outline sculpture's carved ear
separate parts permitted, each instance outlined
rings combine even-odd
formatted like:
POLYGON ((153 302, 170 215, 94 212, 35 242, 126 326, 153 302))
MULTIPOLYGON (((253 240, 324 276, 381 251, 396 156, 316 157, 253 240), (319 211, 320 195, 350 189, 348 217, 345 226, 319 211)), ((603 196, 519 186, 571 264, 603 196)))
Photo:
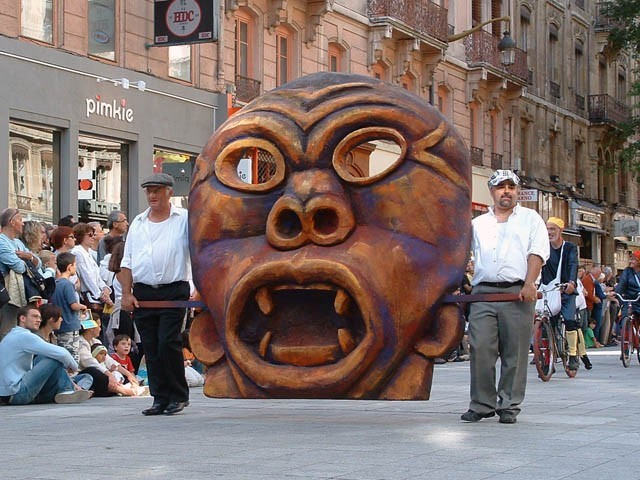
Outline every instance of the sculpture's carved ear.
POLYGON ((457 347, 462 338, 464 331, 464 319, 461 307, 457 304, 447 304, 441 306, 434 316, 430 329, 425 337, 417 342, 415 346, 415 351, 427 358, 436 358, 444 355, 457 347))
POLYGON ((189 337, 190 345, 193 353, 201 362, 208 366, 215 365, 224 355, 224 351, 217 332, 213 319, 208 311, 198 313, 191 326, 189 337))

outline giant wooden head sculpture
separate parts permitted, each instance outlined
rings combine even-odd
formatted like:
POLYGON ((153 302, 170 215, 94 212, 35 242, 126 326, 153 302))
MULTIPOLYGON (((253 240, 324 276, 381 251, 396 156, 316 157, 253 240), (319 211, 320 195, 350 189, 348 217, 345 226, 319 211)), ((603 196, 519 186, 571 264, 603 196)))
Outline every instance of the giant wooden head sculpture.
POLYGON ((198 160, 189 201, 191 251, 195 282, 209 310, 197 316, 191 330, 191 346, 196 356, 209 366, 204 392, 211 397, 421 399, 429 398, 434 358, 444 354, 460 340, 462 321, 458 306, 442 303, 443 296, 455 290, 466 266, 470 234, 470 165, 466 148, 451 124, 428 103, 400 88, 364 76, 322 73, 304 77, 264 94, 227 120, 213 135, 198 160))

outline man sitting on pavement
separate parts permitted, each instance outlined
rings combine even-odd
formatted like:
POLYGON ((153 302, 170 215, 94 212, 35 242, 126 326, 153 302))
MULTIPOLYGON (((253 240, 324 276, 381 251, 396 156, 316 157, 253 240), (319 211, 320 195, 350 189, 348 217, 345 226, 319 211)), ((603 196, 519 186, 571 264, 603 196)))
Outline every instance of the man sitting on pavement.
POLYGON ((11 405, 24 405, 38 403, 77 403, 87 400, 91 395, 90 391, 82 390, 73 383, 66 370, 75 371, 79 368, 69 352, 64 348, 48 343, 36 334, 41 321, 41 314, 36 306, 31 304, 19 309, 17 315, 18 325, 12 328, 0 343, 0 402, 11 405))

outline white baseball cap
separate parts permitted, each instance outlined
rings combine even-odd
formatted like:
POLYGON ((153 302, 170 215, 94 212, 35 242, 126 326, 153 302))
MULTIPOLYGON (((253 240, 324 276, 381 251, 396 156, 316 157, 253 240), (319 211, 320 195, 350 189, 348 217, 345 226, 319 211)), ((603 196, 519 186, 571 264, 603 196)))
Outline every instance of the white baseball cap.
POLYGON ((512 184, 518 185, 520 184, 520 180, 518 176, 514 172, 510 170, 505 170, 499 169, 494 172, 488 181, 488 185, 490 188, 496 186, 505 181, 510 181, 514 183, 512 184))

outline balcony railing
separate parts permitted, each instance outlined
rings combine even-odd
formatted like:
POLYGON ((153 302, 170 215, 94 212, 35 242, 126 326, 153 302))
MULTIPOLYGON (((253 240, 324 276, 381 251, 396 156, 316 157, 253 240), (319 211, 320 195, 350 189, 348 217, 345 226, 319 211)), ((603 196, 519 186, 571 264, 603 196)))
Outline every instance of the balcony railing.
POLYGON ((403 23, 419 33, 427 36, 431 36, 443 42, 447 42, 448 22, 448 10, 428 0, 368 0, 367 13, 368 18, 374 23, 384 21, 387 19, 393 19, 403 23))
POLYGON ((501 154, 491 152, 491 166, 493 170, 502 169, 503 167, 503 155, 501 154))
POLYGON ((629 107, 609 95, 602 94, 600 95, 591 95, 588 97, 589 119, 591 122, 604 123, 620 123, 628 120, 629 114, 629 107))
MULTIPOLYGON (((505 67, 501 64, 501 56, 498 49, 499 37, 480 29, 464 39, 466 58, 470 66, 474 66, 483 64, 487 64, 499 70, 505 71, 505 67)), ((515 63, 506 67, 506 72, 519 78, 524 83, 528 83, 529 79, 529 71, 527 67, 527 54, 522 50, 516 48, 515 53, 515 63)))
POLYGON ((561 88, 559 84, 551 81, 549 83, 550 91, 550 95, 555 98, 560 98, 561 96, 561 88))
POLYGON ((475 147, 471 147, 470 150, 470 157, 472 164, 472 165, 481 166, 483 165, 483 161, 484 151, 482 148, 475 147))
POLYGON ((576 110, 583 113, 585 110, 585 97, 581 95, 577 94, 575 94, 575 100, 576 110))
POLYGON ((236 95, 236 99, 241 102, 247 103, 251 101, 260 95, 261 82, 257 80, 242 76, 236 74, 235 81, 236 95))
POLYGON ((605 7, 606 2, 597 2, 595 8, 596 6, 595 21, 595 31, 607 31, 611 29, 616 26, 615 22, 604 13, 605 7))

